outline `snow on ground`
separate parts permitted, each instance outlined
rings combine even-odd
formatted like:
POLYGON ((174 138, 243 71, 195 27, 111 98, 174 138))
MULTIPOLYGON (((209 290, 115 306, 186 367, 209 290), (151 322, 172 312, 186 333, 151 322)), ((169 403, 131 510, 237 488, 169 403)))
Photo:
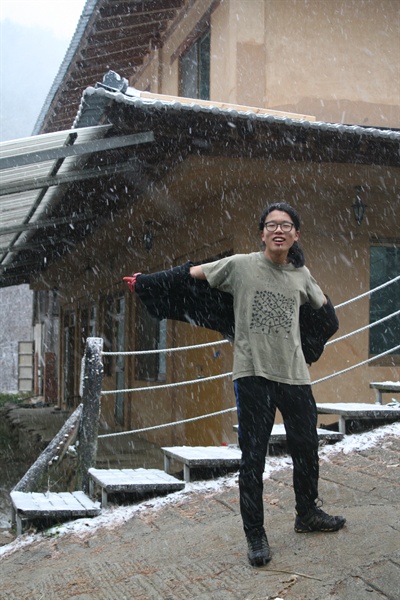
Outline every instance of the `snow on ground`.
MULTIPOLYGON (((117 527, 140 513, 160 510, 163 506, 189 501, 193 494, 202 494, 217 493, 228 487, 237 486, 237 472, 235 474, 208 481, 203 481, 187 483, 183 490, 165 496, 152 499, 130 506, 108 507, 97 517, 80 519, 59 525, 38 534, 23 534, 11 543, 0 548, 0 559, 5 556, 33 543, 49 538, 69 534, 75 534, 82 537, 100 528, 110 528, 117 527)), ((321 461, 329 461, 331 457, 341 453, 346 454, 359 451, 364 451, 377 445, 387 436, 400 436, 400 421, 368 432, 344 436, 342 441, 321 448, 319 453, 321 461)), ((291 466, 291 460, 289 456, 267 457, 264 479, 268 479, 272 473, 291 466)))

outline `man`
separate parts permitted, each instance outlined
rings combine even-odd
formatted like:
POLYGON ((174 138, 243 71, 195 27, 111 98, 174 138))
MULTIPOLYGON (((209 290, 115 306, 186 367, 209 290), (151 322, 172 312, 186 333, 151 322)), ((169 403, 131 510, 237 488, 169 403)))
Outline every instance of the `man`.
MULTIPOLYGON (((325 312, 316 316, 328 301, 305 265, 304 255, 298 243, 300 232, 300 218, 296 211, 287 203, 275 203, 267 207, 261 217, 259 227, 264 249, 260 252, 234 255, 211 263, 194 266, 187 265, 152 275, 136 275, 124 278, 132 292, 136 291, 153 316, 183 319, 188 312, 193 322, 219 331, 229 336, 234 331, 234 355, 233 376, 239 422, 239 442, 242 453, 239 475, 240 507, 248 548, 248 558, 252 566, 262 566, 271 560, 271 553, 264 527, 263 494, 263 476, 268 443, 278 407, 283 417, 288 447, 293 461, 293 481, 296 503, 295 532, 336 531, 343 527, 346 520, 340 516, 330 516, 317 507, 319 469, 317 423, 317 411, 311 388, 305 354, 310 356, 310 362, 318 358, 325 342, 335 330, 335 323, 321 325, 326 316, 325 312), (311 337, 313 348, 303 344, 300 335, 300 308, 304 304, 318 311, 303 321, 304 337, 311 337), (204 280, 193 288, 188 281, 204 280)), ((334 309, 330 303, 330 315, 335 320, 334 309)))
POLYGON ((320 309, 328 301, 304 264, 304 256, 298 244, 300 233, 300 219, 296 211, 287 203, 275 203, 266 208, 260 220, 260 228, 263 251, 236 255, 211 263, 190 267, 190 275, 197 279, 206 279, 210 286, 233 295, 235 323, 235 339, 233 377, 238 411, 239 439, 242 455, 239 473, 240 507, 248 546, 248 559, 253 566, 262 566, 272 558, 264 526, 263 501, 263 476, 268 443, 277 407, 281 411, 285 426, 288 446, 293 462, 293 482, 296 500, 295 532, 336 531, 344 527, 345 519, 340 516, 330 516, 317 507, 319 470, 318 457, 317 412, 311 389, 309 373, 301 346, 299 319, 300 305, 309 302, 314 309, 320 309))

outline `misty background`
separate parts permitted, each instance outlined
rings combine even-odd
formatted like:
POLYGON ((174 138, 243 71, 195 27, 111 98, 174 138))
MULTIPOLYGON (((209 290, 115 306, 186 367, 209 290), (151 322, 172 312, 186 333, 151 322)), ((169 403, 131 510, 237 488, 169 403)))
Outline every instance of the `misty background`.
MULTIPOLYGON (((51 31, 31 26, 20 25, 6 19, 1 24, 0 68, 1 72, 0 89, 0 142, 30 136, 48 93, 65 55, 69 41, 55 36, 51 31)), ((33 294, 28 285, 22 285, 0 289, 0 392, 16 392, 18 387, 18 341, 32 341, 32 310, 33 294)))

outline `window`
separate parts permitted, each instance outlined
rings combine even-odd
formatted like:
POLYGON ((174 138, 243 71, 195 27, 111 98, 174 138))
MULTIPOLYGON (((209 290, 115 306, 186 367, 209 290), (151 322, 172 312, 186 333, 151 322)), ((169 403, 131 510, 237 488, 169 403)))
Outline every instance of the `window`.
POLYGON ((209 30, 198 38, 180 59, 180 95, 184 97, 195 98, 207 100, 210 98, 210 32, 209 30))
POLYGON ((86 342, 88 337, 96 337, 97 315, 96 305, 91 306, 82 308, 80 314, 80 320, 81 342, 81 355, 83 356, 86 346, 86 342))
MULTIPOLYGON (((391 244, 383 245, 370 246, 370 290, 400 275, 400 245, 391 244)), ((400 280, 372 294, 370 298, 370 324, 399 310, 400 300, 400 280)), ((374 327, 370 328, 370 354, 375 355, 383 352, 398 345, 400 337, 400 314, 374 327)), ((393 354, 400 354, 399 349, 393 354)))
MULTIPOLYGON (((103 329, 102 333, 104 348, 105 352, 115 351, 114 347, 114 323, 115 319, 114 298, 113 296, 106 296, 103 301, 103 329)), ((104 356, 103 362, 104 372, 104 376, 111 376, 113 371, 113 356, 104 356)))
MULTIPOLYGON (((119 296, 116 300, 116 328, 115 332, 116 352, 125 352, 125 300, 124 296, 119 296)), ((125 377, 125 366, 124 355, 120 354, 116 356, 115 366, 116 374, 116 389, 120 390, 124 389, 125 377)), ((115 419, 117 423, 122 425, 124 422, 124 393, 119 392, 116 394, 115 405, 115 419)))
MULTIPOLYGON (((138 351, 166 349, 166 320, 160 321, 150 316, 147 310, 142 303, 137 302, 136 337, 136 350, 138 351)), ((136 356, 136 379, 150 381, 165 381, 166 375, 166 362, 165 353, 153 353, 136 356)))
POLYGON ((76 321, 75 312, 71 311, 64 314, 63 321, 63 365, 64 387, 64 401, 68 407, 73 405, 75 394, 74 390, 75 378, 75 331, 76 321))

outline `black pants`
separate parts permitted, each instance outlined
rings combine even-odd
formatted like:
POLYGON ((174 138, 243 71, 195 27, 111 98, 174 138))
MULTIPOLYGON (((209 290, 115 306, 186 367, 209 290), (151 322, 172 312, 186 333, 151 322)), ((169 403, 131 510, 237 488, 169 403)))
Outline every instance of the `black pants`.
POLYGON ((302 514, 314 503, 318 496, 319 461, 318 456, 317 411, 310 385, 289 385, 268 380, 262 377, 243 377, 234 382, 238 413, 239 433, 239 443, 242 453, 239 475, 240 507, 245 531, 262 527, 264 522, 263 499, 263 475, 268 444, 275 417, 277 407, 281 412, 284 422, 288 447, 293 463, 293 481, 297 513, 302 514))

